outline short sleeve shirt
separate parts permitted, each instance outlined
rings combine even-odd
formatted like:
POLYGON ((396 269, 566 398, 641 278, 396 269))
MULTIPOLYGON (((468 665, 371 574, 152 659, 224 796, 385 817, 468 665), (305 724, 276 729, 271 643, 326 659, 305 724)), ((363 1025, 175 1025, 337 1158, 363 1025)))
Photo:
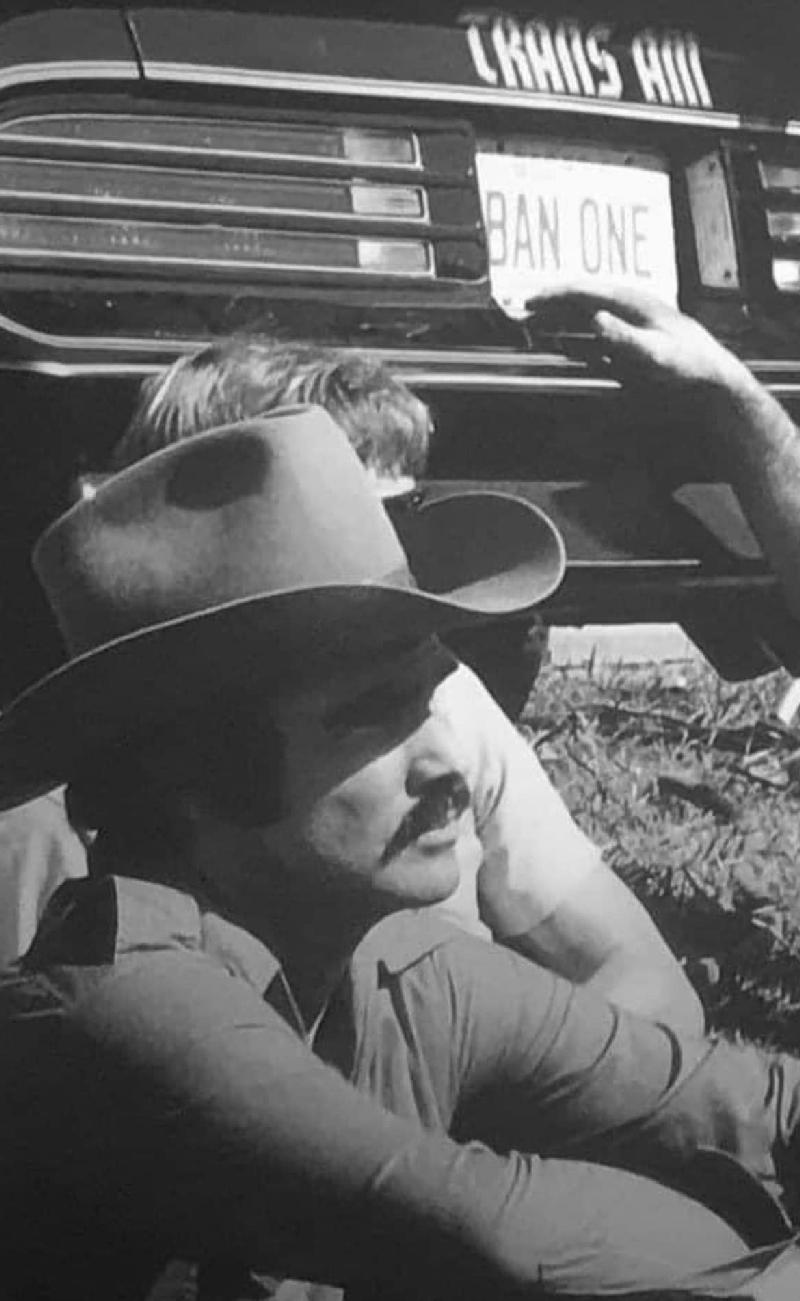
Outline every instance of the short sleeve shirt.
POLYGON ((86 875, 86 855, 83 845, 69 825, 64 808, 63 791, 54 791, 33 801, 0 814, 0 966, 12 962, 27 949, 33 938, 42 912, 50 896, 64 880, 86 875))
POLYGON ((462 665, 437 687, 432 708, 449 726, 456 742, 472 794, 474 817, 480 848, 466 866, 457 892, 440 906, 442 914, 471 932, 502 939, 525 933, 550 916, 563 900, 574 894, 600 861, 600 852, 576 824, 545 773, 535 753, 470 669, 462 665))

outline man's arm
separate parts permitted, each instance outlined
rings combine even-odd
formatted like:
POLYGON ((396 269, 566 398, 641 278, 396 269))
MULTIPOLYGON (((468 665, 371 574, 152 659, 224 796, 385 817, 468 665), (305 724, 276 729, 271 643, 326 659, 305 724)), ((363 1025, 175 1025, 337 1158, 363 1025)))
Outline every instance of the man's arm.
POLYGON ((550 915, 526 932, 500 937, 510 948, 628 1011, 663 1023, 687 1035, 702 1034, 705 1020, 700 999, 643 905, 609 866, 600 858, 578 888, 561 900, 550 915))
POLYGON ((749 1046, 675 1035, 665 1028, 611 1009, 586 990, 554 983, 546 1050, 542 1052, 542 1015, 533 989, 532 966, 486 945, 486 957, 456 944, 445 954, 454 989, 468 990, 450 1033, 457 1047, 464 1101, 456 1117, 456 1133, 476 1137, 503 1151, 517 1146, 546 1155, 599 1162, 665 1179, 739 1224, 742 1231, 760 1242, 774 1241, 786 1233, 787 1212, 796 1220, 800 1201, 800 1062, 785 1055, 771 1055, 749 1046))
POLYGON ((614 374, 623 382, 645 383, 674 392, 681 401, 681 409, 697 419, 698 428, 705 429, 717 456, 720 471, 730 482, 753 529, 777 575, 792 613, 800 618, 800 434, 787 413, 739 360, 720 344, 700 324, 646 292, 628 288, 595 289, 582 287, 544 292, 527 304, 533 312, 532 325, 547 330, 567 325, 593 330, 614 374))
POLYGON ((437 692, 437 708, 445 708, 456 736, 468 742, 476 824, 484 855, 477 881, 479 910, 494 938, 567 979, 589 987, 617 1005, 691 1034, 702 1031, 703 1015, 700 1000, 643 906, 603 860, 599 849, 579 830, 529 744, 516 730, 474 674, 462 666, 437 692))
MULTIPOLYGON (((47 1133, 46 1167, 57 1169, 72 1208, 87 1206, 99 1237, 123 1223, 190 1258, 223 1257, 274 1273, 365 1289, 367 1294, 471 1298, 535 1293, 581 1295, 678 1285, 687 1273, 732 1259, 743 1247, 740 1238, 710 1211, 634 1174, 517 1152, 505 1156, 421 1126, 415 1114, 394 1115, 321 1062, 251 988, 201 957, 169 953, 138 960, 92 987, 44 1058, 43 1077, 24 1097, 34 1114, 18 1116, 16 1124, 47 1133)), ((495 1082, 524 1115, 517 1137, 534 1139, 536 1106, 525 1105, 516 1068, 527 1075, 528 1104, 537 1103, 536 1064, 555 1080, 555 1057, 583 1076, 616 1045, 613 1013, 592 1000, 592 1016, 567 1034, 563 1021, 572 1022, 569 990, 548 973, 482 942, 465 940, 464 971, 451 990, 445 975, 429 1001, 432 1031, 446 1054, 472 1052, 472 1060, 452 1061, 453 1090, 470 1074, 476 1089, 495 1082), (485 1041, 463 1040, 455 1008, 484 1024, 485 1041), (503 1026, 516 1030, 517 1039, 504 1044, 503 1026)), ((602 1124, 650 1109, 669 1083, 672 1055, 665 1030, 643 1022, 643 1062, 631 1097, 611 1099, 595 1117, 602 1124)), ((372 1045, 383 1072, 404 1071, 405 1051, 420 1055, 419 1044, 400 1045, 396 1031, 372 1045)), ((380 1095, 381 1081, 369 1071, 369 1091, 380 1095)))

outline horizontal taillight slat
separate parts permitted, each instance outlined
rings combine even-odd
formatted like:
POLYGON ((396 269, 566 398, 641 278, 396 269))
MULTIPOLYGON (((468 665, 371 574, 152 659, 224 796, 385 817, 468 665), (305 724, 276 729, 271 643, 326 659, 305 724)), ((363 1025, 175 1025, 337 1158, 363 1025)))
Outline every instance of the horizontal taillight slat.
POLYGON ((758 176, 761 183, 761 195, 769 244, 770 270, 772 282, 779 293, 800 294, 800 162, 790 154, 787 158, 764 157, 758 158, 758 176))
POLYGON ((243 269, 268 271, 276 268, 371 273, 386 275, 431 276, 434 268, 428 243, 420 240, 384 241, 317 233, 313 235, 246 228, 106 220, 0 213, 0 258, 34 260, 41 266, 78 262, 106 270, 112 265, 199 266, 205 269, 243 269))
POLYGON ((800 195, 800 166, 761 160, 759 167, 763 188, 768 191, 772 190, 784 193, 794 193, 800 195))
POLYGON ((800 293, 800 259, 790 259, 774 258, 773 263, 773 277, 777 288, 783 292, 800 293))
POLYGON ((254 215, 285 214, 378 219, 421 222, 427 215, 426 195, 422 187, 324 180, 307 180, 290 177, 269 177, 160 168, 126 167, 114 164, 56 162, 0 156, 0 204, 13 202, 15 206, 36 201, 81 207, 116 206, 246 213, 254 215))
POLYGON ((784 242, 795 242, 800 241, 800 210, 796 211, 768 211, 767 215, 768 231, 773 240, 784 242))
POLYGON ((168 153, 184 151, 197 154, 257 159, 296 159, 323 160, 330 163, 418 168, 420 164, 419 142, 414 131, 381 131, 344 126, 304 125, 284 121, 276 124, 217 118, 92 113, 18 118, 0 125, 0 136, 96 145, 105 150, 168 153))

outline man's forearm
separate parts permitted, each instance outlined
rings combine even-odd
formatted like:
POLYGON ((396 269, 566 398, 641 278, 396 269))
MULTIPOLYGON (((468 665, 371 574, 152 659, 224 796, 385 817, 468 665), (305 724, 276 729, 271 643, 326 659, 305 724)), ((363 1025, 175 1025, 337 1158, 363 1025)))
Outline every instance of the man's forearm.
POLYGON ((693 1036, 704 1033, 705 1019, 701 1001, 676 959, 663 944, 664 954, 656 957, 652 948, 641 952, 623 948, 611 949, 598 959, 589 963, 585 950, 567 948, 561 939, 553 942, 552 949, 544 943, 543 930, 547 929, 547 922, 533 932, 515 936, 506 941, 508 947, 624 1010, 663 1024, 683 1034, 693 1036))
POLYGON ((663 1023, 684 1034, 695 1035, 704 1031, 703 1006, 683 970, 660 934, 647 911, 621 879, 598 857, 597 867, 582 881, 580 889, 567 896, 551 915, 527 932, 504 938, 505 943, 516 952, 629 1012, 663 1023))
POLYGON ((701 1000, 673 955, 668 952, 662 961, 654 961, 651 956, 637 961, 630 953, 616 953, 584 984, 586 988, 626 1011, 660 1022, 685 1035, 692 1036, 701 1035, 705 1028, 705 1016, 701 1000))
POLYGON ((800 579, 797 562, 800 551, 800 437, 787 413, 756 380, 747 368, 698 322, 639 289, 584 284, 540 293, 529 305, 540 330, 551 330, 578 323, 595 333, 621 382, 653 385, 654 391, 684 404, 686 413, 697 425, 699 434, 712 438, 722 473, 730 480, 748 518, 781 583, 791 611, 800 618, 800 579))

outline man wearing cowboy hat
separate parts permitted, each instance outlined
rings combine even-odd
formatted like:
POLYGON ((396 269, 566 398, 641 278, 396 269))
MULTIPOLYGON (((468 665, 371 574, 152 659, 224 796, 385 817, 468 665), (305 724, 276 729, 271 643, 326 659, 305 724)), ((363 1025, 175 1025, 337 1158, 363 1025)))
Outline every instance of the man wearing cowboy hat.
MULTIPOLYGON (((171 1257, 198 1263, 196 1295, 210 1301, 298 1293, 291 1276, 369 1296, 481 1297, 629 1292, 683 1286, 694 1271, 730 1267, 737 1287, 765 1269, 765 1254, 734 1264, 742 1251, 785 1235, 798 1175, 794 1136, 800 1102, 800 1063, 711 1042, 680 1040, 666 1028, 624 1016, 511 953, 460 934, 420 907, 449 895, 475 831, 448 728, 427 708, 435 686, 453 666, 436 633, 528 610, 561 580, 564 549, 541 513, 513 499, 473 493, 431 505, 407 521, 403 550, 344 436, 319 408, 287 408, 262 421, 216 431, 157 453, 118 475, 56 522, 37 545, 36 566, 67 640, 69 661, 22 695, 0 719, 0 802, 8 806, 66 780, 80 812, 98 828, 90 879, 61 887, 26 958, 0 979, 0 1184, 5 1212, 0 1274, 14 1301, 132 1301, 145 1297, 171 1257)), ((791 1246, 768 1264, 797 1271, 791 1246)))
MULTIPOLYGON (((441 906, 448 917, 472 932, 497 939, 573 981, 590 986, 616 1004, 690 1033, 703 1030, 700 1001, 648 914, 571 817, 530 747, 474 674, 462 665, 442 682, 432 703, 454 732, 470 794, 477 839, 463 860, 459 886, 441 906)), ((375 357, 300 344, 268 342, 237 335, 189 355, 145 381, 126 434, 113 451, 111 466, 119 470, 157 449, 218 426, 261 415, 290 402, 314 402, 326 408, 346 433, 391 513, 408 508, 402 492, 413 488, 426 460, 432 422, 427 407, 375 357)), ((22 871, 0 873, 0 912, 20 921, 9 961, 26 949, 36 928, 30 924, 50 878, 32 869, 42 858, 42 834, 26 854, 10 854, 22 871)), ((61 864, 71 866, 76 838, 62 814, 60 829, 52 795, 47 805, 40 799, 0 817, 0 831, 26 849, 25 830, 53 829, 51 850, 62 848, 61 864)), ((468 638, 489 633, 497 640, 497 627, 465 630, 468 638)), ((526 622, 506 625, 506 630, 526 629, 526 622)))
MULTIPOLYGON (((477 676, 462 664, 441 684, 432 703, 455 733, 470 791, 478 845, 470 863, 465 863, 458 889, 441 906, 447 917, 474 933, 493 938, 576 983, 589 986, 613 1003, 686 1032, 701 1033, 704 1024, 699 999, 647 912, 573 820, 530 746, 501 710, 477 676)), ((288 402, 313 402, 324 407, 343 428, 393 518, 401 520, 426 461, 434 422, 429 408, 376 357, 299 344, 233 336, 188 355, 144 381, 126 433, 112 451, 111 466, 119 470, 150 452, 223 424, 263 415, 288 402)), ((495 625, 464 630, 466 638, 499 632, 495 625)))

